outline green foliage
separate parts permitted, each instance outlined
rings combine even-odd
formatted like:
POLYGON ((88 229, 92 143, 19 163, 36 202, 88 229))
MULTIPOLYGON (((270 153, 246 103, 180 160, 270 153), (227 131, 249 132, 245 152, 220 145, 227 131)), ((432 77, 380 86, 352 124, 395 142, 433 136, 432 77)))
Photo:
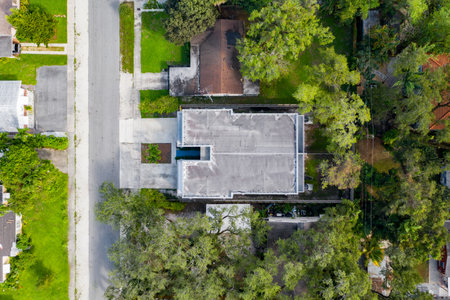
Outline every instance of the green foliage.
POLYGON ((411 19, 413 23, 417 23, 422 17, 424 13, 428 8, 427 1, 423 0, 407 0, 407 5, 409 16, 411 19))
POLYGON ((399 130, 407 132, 413 128, 424 135, 428 133, 430 124, 434 118, 433 112, 435 105, 443 104, 444 100, 440 93, 448 88, 448 84, 449 76, 448 67, 442 67, 432 71, 427 70, 424 72, 419 72, 419 67, 423 65, 428 59, 427 49, 423 47, 417 47, 414 43, 397 56, 397 60, 394 66, 394 73, 400 80, 394 84, 401 89, 403 97, 394 98, 389 105, 395 116, 395 122, 399 130))
POLYGON ((2 296, 17 299, 49 299, 54 298, 63 299, 67 296, 69 277, 69 267, 67 253, 68 227, 67 204, 68 180, 66 175, 60 172, 48 161, 40 160, 35 150, 36 144, 45 143, 44 137, 30 135, 25 131, 20 131, 15 139, 10 139, 4 134, 0 134, 0 146, 5 155, 0 160, 0 180, 11 194, 11 198, 8 202, 8 208, 23 215, 23 233, 18 237, 17 246, 23 250, 19 255, 11 260, 11 271, 2 287, 2 296))
POLYGON ((362 1, 364 0, 325 0, 322 5, 322 10, 331 15, 335 15, 341 22, 345 23, 349 23, 353 20, 355 16, 361 16, 362 20, 367 18, 369 9, 373 9, 379 6, 379 0, 362 1))
POLYGON ((155 100, 144 96, 140 101, 139 107, 142 116, 159 116, 172 113, 178 111, 179 103, 177 98, 166 95, 159 98, 155 100))
POLYGON ((48 43, 54 34, 57 22, 53 15, 47 12, 39 6, 35 5, 21 5, 19 9, 15 9, 11 15, 7 17, 9 23, 17 29, 16 36, 19 40, 28 40, 39 45, 44 43, 48 47, 48 43))
POLYGON ((334 151, 338 149, 342 150, 349 149, 356 141, 356 134, 359 125, 371 120, 369 111, 360 97, 356 94, 349 94, 341 90, 341 85, 353 85, 359 83, 359 72, 349 70, 345 56, 336 54, 333 48, 328 49, 319 51, 323 63, 314 66, 310 71, 313 75, 307 82, 300 84, 294 96, 299 102, 299 110, 303 113, 308 113, 314 109, 314 116, 321 124, 325 125, 326 131, 331 141, 330 150, 334 151))
POLYGON ((167 40, 165 37, 166 30, 164 24, 170 16, 164 12, 143 12, 141 16, 142 23, 141 40, 141 62, 141 69, 143 73, 152 72, 156 73, 168 68, 169 65, 189 65, 190 55, 190 50, 189 43, 179 46, 167 40))
POLYGON ((120 226, 123 236, 110 250, 110 257, 115 266, 111 276, 111 284, 105 293, 108 298, 134 299, 144 297, 149 298, 214 299, 223 297, 248 299, 256 295, 277 296, 280 287, 273 283, 273 277, 277 270, 272 254, 266 254, 267 260, 263 262, 252 255, 249 249, 251 242, 250 230, 238 227, 238 218, 253 219, 251 211, 236 215, 236 208, 214 210, 212 218, 199 214, 192 218, 175 217, 167 220, 160 209, 155 208, 154 203, 140 194, 129 194, 114 188, 111 184, 104 184, 101 191, 106 200, 98 206, 97 215, 100 220, 116 227, 120 226), (227 229, 222 228, 225 217, 230 225, 227 229), (257 279, 263 276, 264 280, 257 279))
POLYGON ((133 2, 124 2, 119 5, 120 25, 120 49, 121 57, 122 71, 130 73, 133 73, 134 69, 134 6, 133 2))
POLYGON ((251 12, 255 10, 259 10, 266 6, 270 5, 271 0, 229 0, 228 2, 232 5, 237 5, 243 8, 249 12, 251 13, 251 12))
POLYGON ((372 55, 376 56, 380 62, 386 62, 390 56, 394 56, 396 49, 400 42, 397 34, 393 29, 386 25, 382 26, 378 25, 373 27, 370 32, 370 36, 372 48, 372 55))
POLYGON ((322 188, 325 189, 329 185, 338 187, 339 189, 343 189, 356 188, 360 183, 360 172, 362 168, 362 162, 358 155, 351 152, 347 152, 343 155, 337 155, 333 157, 333 162, 325 161, 320 164, 320 169, 323 177, 322 182, 322 188))
POLYGON ((159 163, 159 162, 161 159, 161 152, 157 144, 149 144, 148 147, 145 152, 145 159, 146 159, 148 163, 159 163))
POLYGON ((0 133, 0 151, 6 151, 10 145, 25 145, 31 148, 48 148, 58 150, 64 150, 68 148, 68 137, 56 137, 52 135, 32 134, 28 133, 28 129, 18 129, 18 132, 13 139, 8 138, 6 133, 0 133))
POLYGON ((417 34, 414 39, 418 43, 423 46, 428 45, 432 45, 431 51, 434 53, 450 53, 450 1, 443 1, 443 3, 438 9, 433 12, 422 21, 417 24, 418 28, 416 31, 417 34))
POLYGON ((47 65, 67 65, 67 55, 50 55, 28 54, 21 54, 19 58, 0 58, 0 80, 21 80, 23 85, 24 84, 36 85, 36 71, 39 67, 47 65))
POLYGON ((318 4, 314 1, 286 0, 288 1, 274 1, 271 5, 264 7, 259 11, 253 11, 249 19, 251 23, 245 37, 237 42, 237 47, 239 54, 239 60, 241 63, 241 72, 243 76, 253 80, 261 80, 266 82, 270 82, 279 78, 287 73, 291 65, 290 61, 297 60, 299 55, 312 44, 313 40, 317 39, 320 45, 325 45, 331 43, 334 37, 330 32, 328 28, 322 26, 317 18, 318 4))
POLYGON ((362 253, 360 247, 359 236, 355 234, 359 212, 355 203, 345 200, 341 205, 327 209, 325 214, 315 226, 308 230, 297 230, 290 239, 279 241, 280 251, 288 261, 297 264, 297 269, 302 270, 297 274, 306 284, 308 296, 312 298, 330 299, 343 298, 360 299, 369 297, 371 286, 367 273, 359 267, 358 261, 362 253))
POLYGON ((167 39, 173 43, 180 46, 189 41, 196 35, 204 32, 205 30, 214 25, 219 14, 214 4, 218 1, 212 0, 178 0, 180 1, 170 0, 167 5, 167 9, 169 16, 165 21, 166 35, 167 39))

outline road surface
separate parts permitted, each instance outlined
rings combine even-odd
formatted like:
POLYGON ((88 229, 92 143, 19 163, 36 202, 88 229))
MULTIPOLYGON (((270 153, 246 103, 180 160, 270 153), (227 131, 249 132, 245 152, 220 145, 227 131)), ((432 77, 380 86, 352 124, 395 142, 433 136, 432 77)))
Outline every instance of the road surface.
POLYGON ((106 181, 110 181, 119 187, 119 65, 120 61, 119 54, 119 0, 89 0, 89 134, 89 240, 89 299, 103 299, 103 294, 108 284, 108 274, 112 267, 107 256, 107 250, 118 237, 118 233, 112 231, 110 227, 99 223, 95 216, 95 206, 101 199, 98 190, 100 185, 106 181))

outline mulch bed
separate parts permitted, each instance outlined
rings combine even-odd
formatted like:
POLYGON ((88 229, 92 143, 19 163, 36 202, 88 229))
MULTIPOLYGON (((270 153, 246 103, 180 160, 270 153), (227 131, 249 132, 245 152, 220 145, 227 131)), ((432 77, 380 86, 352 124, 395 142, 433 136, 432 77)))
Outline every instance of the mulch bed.
MULTIPOLYGON (((156 143, 156 144, 161 152, 161 160, 158 161, 158 163, 165 163, 170 164, 171 162, 171 143, 156 143)), ((141 163, 148 163, 148 161, 146 158, 146 150, 149 148, 147 147, 151 144, 145 143, 146 144, 141 144, 141 163)))

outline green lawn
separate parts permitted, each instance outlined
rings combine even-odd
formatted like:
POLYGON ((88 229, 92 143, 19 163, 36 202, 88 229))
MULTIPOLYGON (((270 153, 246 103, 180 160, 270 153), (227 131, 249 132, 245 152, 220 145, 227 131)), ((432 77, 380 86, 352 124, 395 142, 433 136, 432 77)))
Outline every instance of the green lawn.
POLYGON ((26 54, 22 54, 17 58, 0 58, 0 80, 21 80, 23 84, 27 84, 36 85, 36 72, 37 68, 47 65, 67 65, 67 56, 63 55, 46 55, 26 54))
MULTIPOLYGON (((296 103, 296 100, 292 96, 301 82, 307 80, 310 73, 309 67, 314 63, 320 62, 317 52, 317 46, 313 45, 301 54, 298 60, 292 62, 289 73, 280 79, 269 84, 263 82, 260 86, 260 97, 264 99, 263 103, 296 103)), ((348 59, 352 50, 352 31, 350 26, 340 26, 333 18, 327 17, 325 18, 321 18, 324 25, 329 27, 335 37, 333 44, 337 53, 346 55, 348 59)))
POLYGON ((67 9, 67 0, 29 0, 30 4, 35 4, 40 6, 44 8, 50 13, 54 15, 66 15, 67 9))
POLYGON ((144 12, 142 15, 141 48, 141 68, 142 72, 160 72, 164 69, 168 68, 168 65, 189 65, 189 45, 177 46, 164 38, 165 30, 163 24, 163 20, 169 16, 165 13, 160 13, 144 12))
POLYGON ((122 71, 130 73, 133 73, 134 69, 134 38, 135 40, 134 31, 134 2, 125 2, 120 4, 119 8, 120 20, 120 45, 121 61, 122 71))
POLYGON ((53 185, 52 191, 41 193, 38 198, 42 200, 32 212, 23 212, 24 224, 24 230, 30 235, 33 248, 33 253, 36 259, 34 263, 20 274, 19 280, 21 288, 14 290, 7 290, 2 292, 0 299, 30 300, 68 299, 69 268, 67 247, 68 237, 68 219, 67 210, 68 178, 66 174, 62 174, 53 185))
POLYGON ((66 16, 66 17, 59 17, 56 18, 58 22, 55 35, 50 41, 50 43, 67 43, 67 18, 66 13, 67 15, 67 0, 30 0, 30 4, 35 4, 45 8, 45 10, 54 15, 62 16, 66 16))

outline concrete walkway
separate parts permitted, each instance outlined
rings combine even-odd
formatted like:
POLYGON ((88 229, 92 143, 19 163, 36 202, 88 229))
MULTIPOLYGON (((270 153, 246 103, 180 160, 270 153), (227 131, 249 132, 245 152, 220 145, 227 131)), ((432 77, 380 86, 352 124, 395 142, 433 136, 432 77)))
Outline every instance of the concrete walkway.
MULTIPOLYGON (((48 47, 59 47, 64 48, 63 50, 59 51, 39 51, 35 50, 31 51, 26 50, 22 50, 21 53, 26 54, 37 54, 56 55, 66 55, 68 54, 67 47, 68 47, 66 43, 50 43, 49 42, 48 47)), ((23 47, 38 47, 36 43, 21 43, 22 48, 23 47)), ((45 47, 44 45, 40 45, 39 48, 45 47)))
POLYGON ((134 3, 134 7, 135 11, 134 15, 135 19, 135 25, 134 29, 135 33, 134 50, 134 83, 136 89, 141 90, 159 90, 168 89, 168 72, 152 73, 141 73, 141 28, 142 24, 141 17, 144 1, 140 0, 136 0, 134 3))

